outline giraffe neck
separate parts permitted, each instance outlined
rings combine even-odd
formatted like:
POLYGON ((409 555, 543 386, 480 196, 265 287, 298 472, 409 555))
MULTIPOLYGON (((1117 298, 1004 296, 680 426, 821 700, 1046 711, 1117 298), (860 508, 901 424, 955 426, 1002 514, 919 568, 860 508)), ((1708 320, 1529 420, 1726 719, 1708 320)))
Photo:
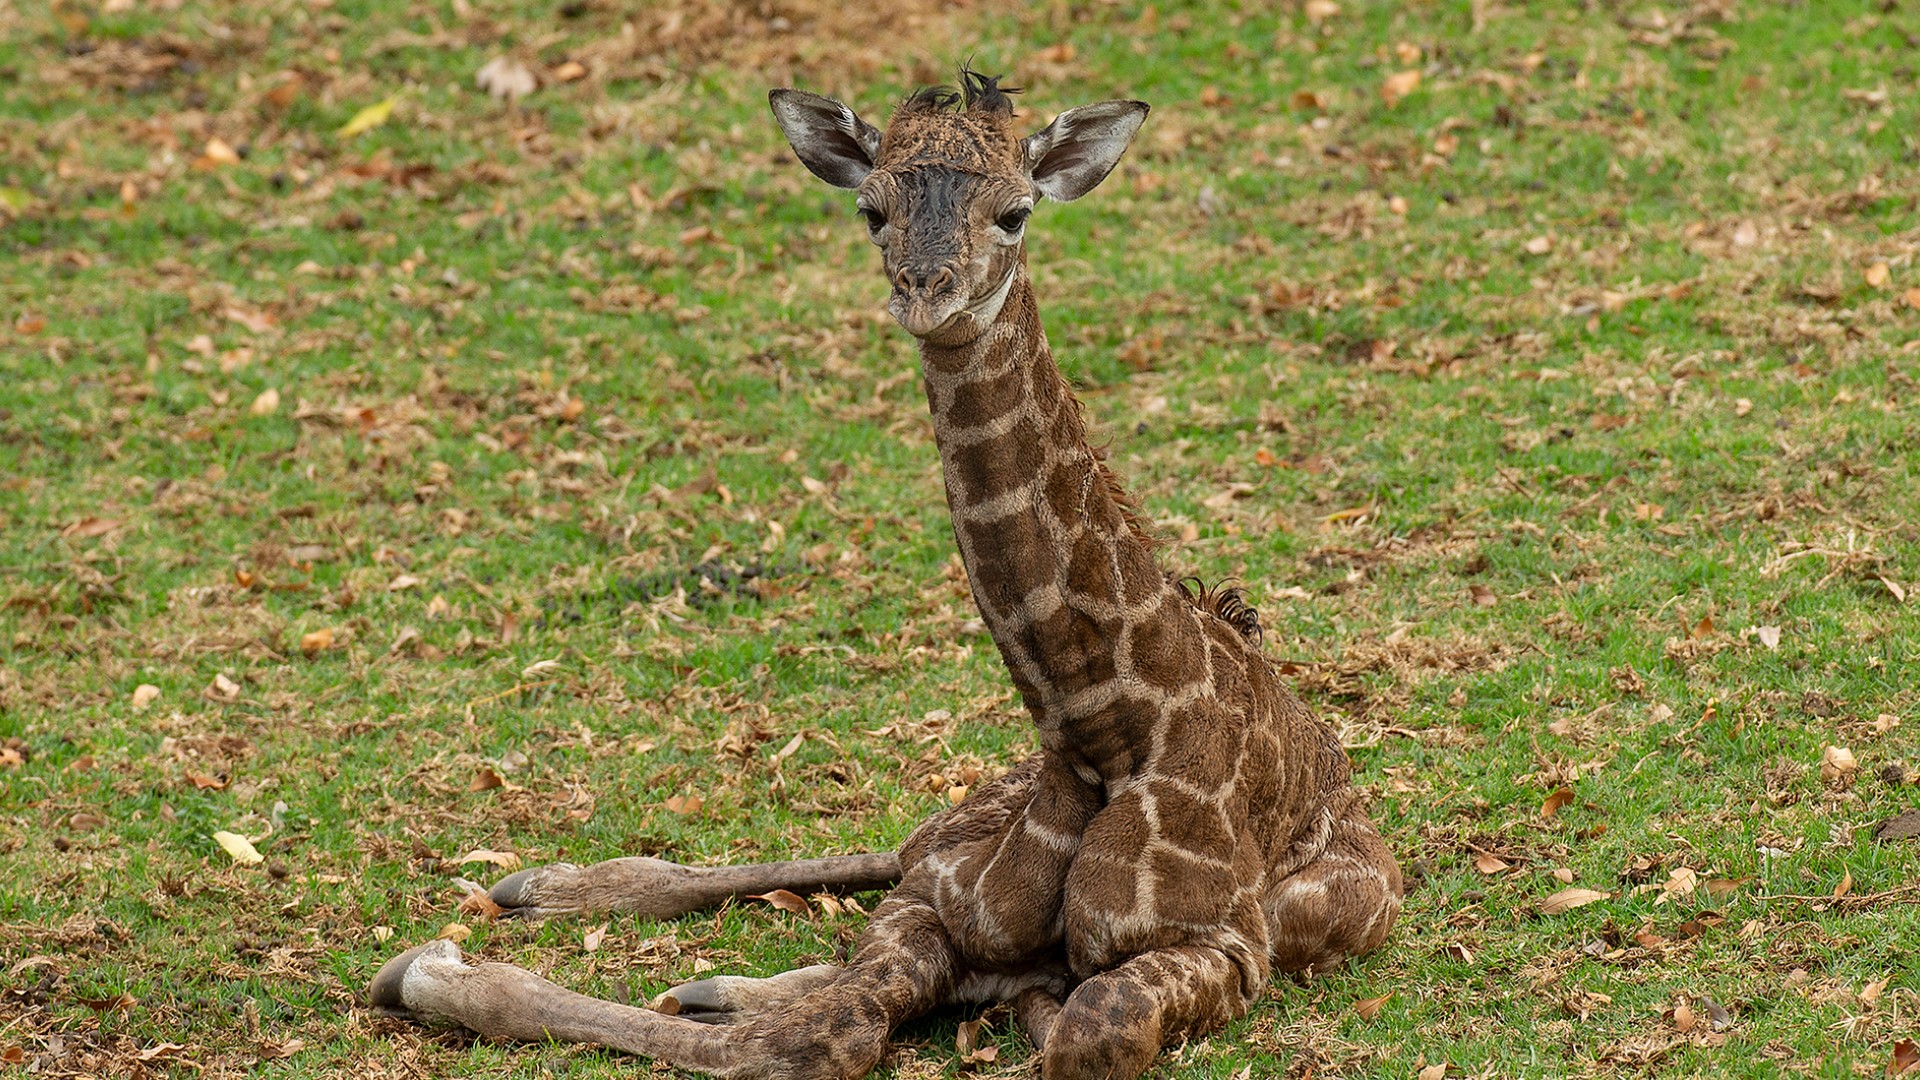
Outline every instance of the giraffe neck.
POLYGON ((922 366, 958 548, 968 573, 976 604, 1048 749, 1066 754, 1083 775, 1096 771, 1108 782, 1135 771, 1148 754, 1165 695, 1204 680, 1205 655, 1190 605, 1169 585, 1125 507, 1111 475, 1088 445, 1081 410, 1055 365, 1040 320, 1024 261, 1014 268, 1004 301, 990 327, 971 342, 953 346, 921 341, 922 366))

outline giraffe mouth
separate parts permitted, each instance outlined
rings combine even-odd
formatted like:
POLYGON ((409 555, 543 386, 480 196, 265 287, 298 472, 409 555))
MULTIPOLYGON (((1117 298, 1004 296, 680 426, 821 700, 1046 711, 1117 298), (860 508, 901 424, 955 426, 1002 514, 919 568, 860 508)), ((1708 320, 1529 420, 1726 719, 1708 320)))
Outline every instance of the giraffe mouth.
POLYGON ((918 291, 896 290, 889 302, 889 311, 908 332, 918 338, 928 338, 970 328, 976 333, 983 331, 996 319, 1011 289, 1015 275, 1010 269, 1003 280, 987 295, 972 298, 958 289, 950 289, 931 297, 918 291))
POLYGON ((926 337, 946 327, 965 312, 968 298, 959 289, 948 289, 936 297, 917 290, 911 292, 895 291, 888 305, 889 311, 908 332, 916 337, 926 337))

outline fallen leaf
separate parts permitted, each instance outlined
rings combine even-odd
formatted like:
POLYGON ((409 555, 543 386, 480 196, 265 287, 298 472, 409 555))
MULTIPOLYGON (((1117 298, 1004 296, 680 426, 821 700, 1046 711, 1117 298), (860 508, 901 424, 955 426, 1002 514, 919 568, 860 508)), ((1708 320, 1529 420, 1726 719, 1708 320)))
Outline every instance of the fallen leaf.
POLYGON ((1416 1080, 1444 1080, 1449 1066, 1442 1062, 1425 1066, 1416 1073, 1416 1080))
POLYGON ((226 702, 234 702, 240 697, 241 687, 224 673, 217 673, 213 681, 204 692, 204 696, 211 700, 226 702))
POLYGON ((424 583, 420 577, 403 573, 392 579, 387 586, 387 592, 397 592, 415 588, 424 583))
POLYGON ((457 944, 464 941, 472 935, 472 928, 460 923, 450 923, 444 927, 436 938, 451 941, 457 944))
POLYGON ((1320 26, 1325 21, 1338 15, 1341 9, 1336 0, 1306 0, 1301 9, 1309 21, 1316 26, 1320 26))
POLYGON ((1498 596, 1492 589, 1484 585, 1476 583, 1470 586, 1470 595, 1475 606, 1488 607, 1495 606, 1498 602, 1498 596))
POLYGON ((302 635, 299 642, 299 648, 304 655, 311 657, 332 647, 335 639, 334 631, 330 628, 322 628, 302 635))
POLYGON ((234 862, 244 865, 263 863, 264 858, 247 838, 235 833, 223 830, 212 833, 212 839, 231 856, 234 862))
POLYGON ((1683 1003, 1676 1006, 1673 1011, 1673 1021, 1675 1029, 1681 1033, 1688 1033, 1696 1026, 1697 1018, 1691 1007, 1683 1003))
POLYGON ((137 711, 143 711, 160 698, 162 692, 160 688, 151 684, 141 684, 135 688, 131 696, 131 705, 137 711))
POLYGON ((1559 914, 1583 906, 1611 898, 1611 893, 1580 887, 1570 887, 1558 891, 1543 899, 1539 905, 1543 914, 1552 915, 1559 914))
POLYGON ((776 889, 764 894, 749 895, 748 899, 765 901, 777 909, 804 916, 811 915, 811 908, 803 897, 784 889, 776 889))
POLYGON ((665 801, 665 807, 670 811, 676 814, 687 816, 699 813, 705 803, 702 797, 696 794, 670 796, 665 801))
POLYGON ((555 67, 552 71, 552 75, 555 81, 564 83, 576 81, 584 77, 589 73, 585 65, 577 61, 568 60, 555 67))
POLYGON ((1541 807, 1541 817, 1546 818, 1553 818, 1560 809, 1574 801, 1574 793, 1568 788, 1563 787, 1555 791, 1545 798, 1541 807))
POLYGON ((217 136, 208 139, 201 155, 194 160, 193 167, 205 170, 218 168, 239 163, 241 159, 234 147, 217 136))
POLYGON ((1869 286, 1878 289, 1884 289, 1890 282, 1891 276, 1888 264, 1884 262, 1875 262, 1864 271, 1864 279, 1869 286))
POLYGON ((598 951, 602 944, 608 931, 609 925, 604 923, 596 927, 588 930, 583 934, 583 951, 590 953, 598 951))
POLYGON ((1421 72, 1415 68, 1390 74, 1383 82, 1380 88, 1380 95, 1384 103, 1389 107, 1393 107, 1401 100, 1415 91, 1421 83, 1421 72))
POLYGON ((276 388, 269 387, 256 396, 250 406, 249 411, 256 416, 269 416, 278 410, 280 403, 280 396, 276 388))
POLYGON ((371 933, 377 943, 383 944, 391 940, 395 933, 394 927, 387 925, 377 925, 371 928, 371 933))
POLYGON ((1864 1005, 1872 1006, 1879 1000, 1890 981, 1884 978, 1878 981, 1869 983, 1863 987, 1858 996, 1859 1001, 1864 1005))
POLYGON ((1510 869, 1511 864, 1493 855, 1486 853, 1481 853, 1474 858, 1473 865, 1480 873, 1491 875, 1510 869))
POLYGON ((1353 1010, 1364 1020, 1371 1020, 1375 1018, 1386 1003, 1394 996, 1393 991, 1381 996, 1358 1000, 1353 1003, 1353 1010))
POLYGON ((1762 645, 1770 650, 1777 650, 1781 639, 1781 629, 1777 626, 1768 625, 1755 628, 1755 635, 1762 645))
POLYGON ((1822 780, 1830 783, 1843 781, 1853 776, 1859 770, 1859 763, 1847 747, 1828 745, 1823 752, 1820 769, 1822 780))
POLYGON ((1909 308, 1920 309, 1920 286, 1908 288, 1904 294, 1904 299, 1909 308))
POLYGON ((336 132, 340 138, 352 138, 387 123, 400 98, 397 94, 361 109, 345 124, 336 132))
POLYGON ((81 518, 62 529, 62 535, 70 537, 87 538, 98 538, 119 529, 124 523, 116 519, 102 518, 89 515, 81 518))
POLYGON ((1710 616, 1704 616, 1689 630, 1688 637, 1692 640, 1702 640, 1712 635, 1715 629, 1715 624, 1710 616))
POLYGON ((1850 893, 1853 882, 1851 877, 1850 870, 1843 869, 1843 878, 1835 887, 1832 894, 1834 899, 1841 899, 1850 893))
POLYGON ((225 308, 224 314, 230 320, 239 324, 254 334, 266 334, 277 328, 277 321, 271 314, 251 310, 234 305, 230 305, 225 308))
POLYGON ((229 786, 230 780, 223 776, 216 776, 190 771, 185 776, 196 789, 205 790, 222 790, 229 786))
POLYGON ((476 849, 457 859, 456 863, 461 865, 478 862, 487 863, 508 871, 518 869, 523 861, 518 854, 510 851, 496 851, 488 849, 476 849))
POLYGON ((493 58, 480 68, 475 77, 476 85, 497 101, 512 102, 533 92, 538 86, 537 76, 524 63, 509 55, 503 54, 493 58))
POLYGON ((1892 1077, 1903 1075, 1920 1069, 1920 1044, 1911 1039, 1902 1039, 1895 1043, 1892 1054, 1885 1071, 1887 1076, 1892 1077))
POLYGON ((1670 871, 1668 880, 1660 887, 1664 896, 1676 898, 1689 896, 1695 891, 1699 884, 1697 872, 1687 867, 1682 866, 1670 871))
POLYGON ((1554 244, 1553 237, 1542 235, 1531 238, 1524 243, 1523 248, 1528 254, 1539 256, 1546 255, 1552 251, 1554 244))

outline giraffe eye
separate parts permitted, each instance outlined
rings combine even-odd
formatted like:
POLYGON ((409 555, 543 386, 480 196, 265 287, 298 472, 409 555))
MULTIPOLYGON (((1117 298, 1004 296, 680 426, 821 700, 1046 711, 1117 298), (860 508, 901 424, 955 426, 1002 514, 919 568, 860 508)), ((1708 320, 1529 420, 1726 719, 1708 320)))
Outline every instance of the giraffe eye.
POLYGON ((857 212, 865 221, 870 232, 877 233, 886 226, 887 220, 884 214, 877 210, 865 207, 860 207, 857 212))
POLYGON ((1009 233, 1018 232, 1025 224, 1031 213, 1030 208, 1017 208, 1006 212, 998 219, 997 224, 1001 229, 1009 233))

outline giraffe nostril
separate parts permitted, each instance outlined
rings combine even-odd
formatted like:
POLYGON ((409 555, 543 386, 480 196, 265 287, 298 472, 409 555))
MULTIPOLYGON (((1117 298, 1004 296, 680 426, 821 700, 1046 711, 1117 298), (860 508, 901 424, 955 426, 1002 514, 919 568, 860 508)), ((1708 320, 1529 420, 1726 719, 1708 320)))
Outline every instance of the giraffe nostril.
POLYGON ((951 286, 954 280, 954 273, 950 267, 942 267, 933 277, 926 287, 932 292, 943 291, 951 286))

